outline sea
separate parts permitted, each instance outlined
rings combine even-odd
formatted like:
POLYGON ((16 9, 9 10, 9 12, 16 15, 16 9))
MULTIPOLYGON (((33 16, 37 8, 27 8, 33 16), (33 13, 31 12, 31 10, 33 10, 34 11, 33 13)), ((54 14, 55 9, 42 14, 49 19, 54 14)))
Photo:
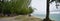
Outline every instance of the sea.
MULTIPOLYGON (((60 14, 50 14, 49 16, 51 20, 56 21, 60 21, 60 14)), ((38 18, 44 19, 46 16, 45 14, 35 14, 31 15, 34 16, 38 18)))

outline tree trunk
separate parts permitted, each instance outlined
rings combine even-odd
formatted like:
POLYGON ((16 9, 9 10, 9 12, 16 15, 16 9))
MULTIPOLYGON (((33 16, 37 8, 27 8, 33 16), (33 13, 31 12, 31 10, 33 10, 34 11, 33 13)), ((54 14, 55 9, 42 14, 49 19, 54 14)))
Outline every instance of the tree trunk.
POLYGON ((47 7, 46 12, 46 18, 42 21, 51 21, 49 17, 49 1, 51 0, 47 0, 47 5, 46 9, 47 7))

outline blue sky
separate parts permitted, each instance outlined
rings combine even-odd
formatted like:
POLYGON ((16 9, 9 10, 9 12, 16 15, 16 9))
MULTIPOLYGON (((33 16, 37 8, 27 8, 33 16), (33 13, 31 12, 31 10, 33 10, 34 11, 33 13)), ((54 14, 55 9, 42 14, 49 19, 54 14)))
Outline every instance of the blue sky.
MULTIPOLYGON (((31 5, 32 7, 38 9, 34 11, 33 14, 46 14, 46 0, 32 0, 31 5)), ((50 4, 50 10, 51 12, 49 13, 54 14, 59 14, 60 12, 60 5, 59 7, 58 5, 59 9, 56 9, 56 8, 55 4, 56 6, 55 2, 52 2, 52 4, 50 4)))

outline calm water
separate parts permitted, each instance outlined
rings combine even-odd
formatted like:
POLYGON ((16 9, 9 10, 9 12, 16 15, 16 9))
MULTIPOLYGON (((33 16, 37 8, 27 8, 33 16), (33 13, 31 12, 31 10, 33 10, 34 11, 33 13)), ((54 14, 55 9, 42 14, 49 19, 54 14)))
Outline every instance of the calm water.
MULTIPOLYGON (((50 19, 51 19, 55 21, 60 21, 60 14, 50 14, 50 19)), ((43 14, 34 14, 31 16, 34 16, 38 18, 44 19, 45 17, 45 15, 43 14)))

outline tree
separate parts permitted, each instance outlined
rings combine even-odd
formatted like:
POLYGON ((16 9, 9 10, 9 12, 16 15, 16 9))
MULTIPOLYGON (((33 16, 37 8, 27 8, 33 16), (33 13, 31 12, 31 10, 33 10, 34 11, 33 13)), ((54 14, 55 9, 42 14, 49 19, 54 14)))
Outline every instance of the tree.
POLYGON ((29 14, 34 11, 30 11, 34 9, 31 8, 28 8, 28 4, 29 6, 31 1, 29 0, 9 0, 11 1, 6 0, 2 0, 2 2, 0 2, 4 4, 2 4, 1 5, 0 8, 1 6, 0 10, 2 10, 2 12, 5 16, 6 13, 6 15, 13 14, 14 16, 14 13, 21 15, 22 13, 24 15, 29 14))
POLYGON ((60 2, 60 0, 51 0, 50 3, 55 1, 60 2))
POLYGON ((16 12, 19 14, 23 15, 30 14, 30 8, 28 8, 28 4, 29 6, 31 1, 29 0, 25 0, 25 1, 22 6, 18 9, 17 10, 16 12))
MULTIPOLYGON (((56 1, 56 5, 58 1, 59 3, 60 1, 60 0, 53 0, 50 2, 49 2, 50 0, 47 0, 47 9, 46 18, 42 21, 51 21, 49 17, 49 3, 50 3, 54 1, 56 1)), ((57 7, 56 6, 56 8, 57 8, 57 7)))
POLYGON ((56 8, 58 9, 59 4, 58 6, 57 3, 58 1, 60 4, 60 0, 51 0, 50 4, 51 3, 54 1, 56 2, 56 8))
POLYGON ((2 4, 1 0, 0 1, 0 14, 2 11, 2 4))
POLYGON ((4 8, 4 0, 1 1, 1 0, 0 1, 0 6, 1 14, 3 17, 3 13, 2 13, 4 9, 3 6, 4 8))
POLYGON ((34 12, 35 11, 31 8, 33 7, 29 7, 29 17, 32 15, 30 14, 34 12))
POLYGON ((49 17, 49 13, 50 15, 49 10, 49 1, 51 0, 47 0, 47 5, 46 9, 47 7, 46 12, 46 18, 42 21, 51 21, 49 17))

